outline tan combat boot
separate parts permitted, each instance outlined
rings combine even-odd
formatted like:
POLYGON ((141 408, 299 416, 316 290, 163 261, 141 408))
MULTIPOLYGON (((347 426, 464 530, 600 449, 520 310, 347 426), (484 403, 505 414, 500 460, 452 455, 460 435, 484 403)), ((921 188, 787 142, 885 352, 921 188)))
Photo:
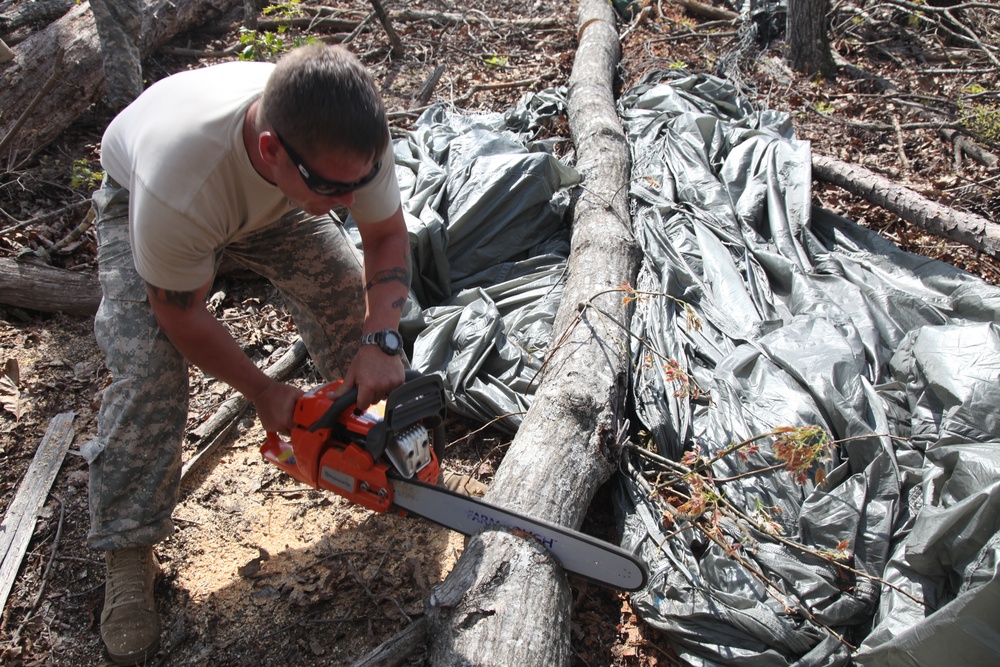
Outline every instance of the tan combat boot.
POLYGON ((101 617, 101 636, 112 660, 119 665, 140 665, 153 656, 159 647, 160 633, 160 623, 154 600, 154 582, 159 568, 151 545, 107 551, 106 556, 107 573, 104 608, 101 617))

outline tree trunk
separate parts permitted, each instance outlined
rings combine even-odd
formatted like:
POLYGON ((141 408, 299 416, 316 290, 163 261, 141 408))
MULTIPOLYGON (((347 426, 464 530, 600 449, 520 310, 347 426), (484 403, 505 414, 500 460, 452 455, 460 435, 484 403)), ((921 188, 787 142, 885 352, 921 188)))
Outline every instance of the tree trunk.
MULTIPOLYGON (((579 46, 569 84, 569 123, 585 185, 575 206, 571 252, 566 287, 553 331, 552 351, 533 402, 485 498, 492 503, 578 529, 597 489, 613 472, 624 421, 624 401, 627 390, 629 340, 626 330, 629 312, 616 288, 625 280, 634 281, 640 254, 631 230, 628 202, 629 151, 614 103, 612 84, 621 53, 612 6, 602 0, 579 0, 579 46)), ((571 664, 574 656, 570 645, 571 593, 565 574, 536 543, 503 530, 487 530, 472 538, 451 575, 433 591, 427 604, 431 665, 506 665, 554 667, 571 664)))
POLYGON ((788 44, 788 60, 794 70, 810 75, 819 74, 831 78, 837 71, 830 48, 829 38, 825 23, 829 12, 829 0, 788 0, 788 10, 786 28, 788 44))
POLYGON ((826 156, 814 155, 812 159, 813 173, 815 177, 843 188, 935 234, 967 245, 1000 260, 1000 226, 976 215, 959 211, 942 205, 894 183, 888 179, 860 166, 847 163, 826 156))
MULTIPOLYGON (((4 112, 0 119, 0 137, 5 136, 32 100, 40 82, 49 79, 55 54, 61 49, 66 52, 58 82, 33 112, 10 145, 5 164, 11 164, 34 155, 57 137, 91 105, 100 98, 104 88, 103 58, 94 19, 88 3, 82 2, 43 30, 30 36, 14 48, 14 63, 0 71, 0 107, 4 112)), ((177 34, 196 26, 238 4, 241 0, 154 0, 147 8, 139 47, 144 58, 177 34)))

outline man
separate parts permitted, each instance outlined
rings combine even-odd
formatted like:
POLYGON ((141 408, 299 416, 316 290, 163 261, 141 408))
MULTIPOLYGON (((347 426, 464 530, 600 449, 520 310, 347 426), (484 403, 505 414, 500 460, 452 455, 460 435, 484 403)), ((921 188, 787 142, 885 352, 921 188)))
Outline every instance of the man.
POLYGON ((404 369, 394 335, 410 283, 409 249, 385 112, 374 82, 359 61, 342 48, 316 45, 293 50, 276 64, 233 62, 178 74, 153 84, 110 123, 102 142, 102 161, 108 179, 94 196, 103 300, 94 327, 112 377, 99 414, 98 437, 84 449, 90 464, 90 546, 106 551, 107 579, 100 634, 112 659, 119 664, 140 664, 158 650, 160 626, 152 593, 157 566, 152 547, 172 532, 171 514, 178 496, 182 441, 187 415, 189 362, 250 397, 265 430, 288 434, 299 389, 270 379, 249 360, 222 324, 203 305, 224 255, 268 278, 279 289, 320 372, 328 379, 344 378, 341 391, 356 387, 361 408, 380 399, 404 380, 404 369), (347 207, 359 225, 364 267, 329 211, 338 204, 347 207))

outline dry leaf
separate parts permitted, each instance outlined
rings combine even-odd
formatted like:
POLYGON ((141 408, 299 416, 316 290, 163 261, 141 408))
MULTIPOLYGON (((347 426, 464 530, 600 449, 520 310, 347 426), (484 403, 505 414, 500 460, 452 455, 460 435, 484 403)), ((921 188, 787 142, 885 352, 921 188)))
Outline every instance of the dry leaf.
POLYGON ((21 413, 19 382, 19 365, 16 359, 9 359, 5 362, 3 374, 0 378, 0 405, 6 410, 11 413, 19 420, 21 413))

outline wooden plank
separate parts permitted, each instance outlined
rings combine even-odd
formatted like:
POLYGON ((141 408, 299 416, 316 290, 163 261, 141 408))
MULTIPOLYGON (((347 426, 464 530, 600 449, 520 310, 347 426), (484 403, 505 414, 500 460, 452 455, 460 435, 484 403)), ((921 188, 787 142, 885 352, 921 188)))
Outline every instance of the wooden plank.
POLYGON ((51 421, 48 429, 36 452, 33 460, 19 487, 17 492, 6 513, 0 531, 0 552, 4 555, 0 567, 0 609, 4 609, 35 527, 38 515, 65 457, 67 451, 75 436, 73 425, 74 412, 65 412, 57 415, 51 421))

